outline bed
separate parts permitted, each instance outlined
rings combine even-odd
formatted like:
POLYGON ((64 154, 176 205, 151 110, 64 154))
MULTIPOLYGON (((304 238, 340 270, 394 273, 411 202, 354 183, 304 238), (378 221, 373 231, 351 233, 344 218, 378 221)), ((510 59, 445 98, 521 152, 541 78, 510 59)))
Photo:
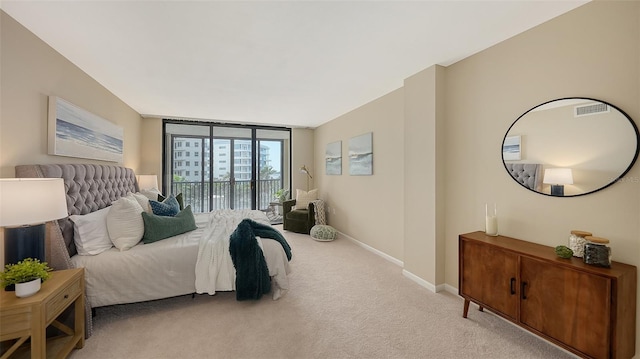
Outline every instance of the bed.
MULTIPOLYGON (((289 272, 290 248, 282 242, 264 237, 273 234, 282 237, 270 225, 265 213, 260 211, 242 210, 224 210, 192 215, 196 228, 187 232, 150 243, 141 242, 125 250, 114 247, 102 251, 96 255, 79 255, 87 248, 78 248, 74 240, 74 223, 70 218, 92 218, 100 212, 113 211, 116 203, 122 202, 133 193, 139 193, 135 175, 132 169, 118 166, 87 164, 16 165, 16 177, 33 177, 64 178, 69 217, 49 223, 47 227, 46 260, 56 270, 81 267, 85 267, 87 314, 96 307, 145 301, 195 293, 206 293, 212 295, 217 291, 235 291, 236 277, 234 267, 237 253, 229 253, 229 239, 233 240, 240 223, 245 224, 247 229, 261 228, 268 233, 261 237, 256 235, 255 241, 264 257, 273 288, 273 299, 278 299, 288 288, 287 276, 289 272)), ((91 335, 91 315, 87 315, 87 337, 91 335)))
POLYGON ((514 179, 523 186, 527 188, 537 192, 541 192, 542 186, 542 165, 538 164, 520 163, 515 163, 505 162, 505 168, 514 179))

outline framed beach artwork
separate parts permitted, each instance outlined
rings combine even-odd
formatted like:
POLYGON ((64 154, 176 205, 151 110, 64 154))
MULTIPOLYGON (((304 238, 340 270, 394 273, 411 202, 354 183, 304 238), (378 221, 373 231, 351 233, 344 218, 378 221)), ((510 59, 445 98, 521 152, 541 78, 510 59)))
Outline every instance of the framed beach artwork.
POLYGON ((337 141, 327 144, 326 148, 325 157, 325 165, 326 175, 342 175, 342 141, 337 141))
POLYGON ((372 137, 372 133, 367 133, 362 135, 354 137, 349 140, 349 175, 373 175, 373 156, 372 137))
POLYGON ((123 128, 118 126, 59 97, 49 96, 48 128, 48 153, 54 155, 92 159, 121 163, 123 162, 123 128))
POLYGON ((503 160, 507 161, 512 160, 521 160, 521 136, 507 136, 504 141, 502 149, 503 160))

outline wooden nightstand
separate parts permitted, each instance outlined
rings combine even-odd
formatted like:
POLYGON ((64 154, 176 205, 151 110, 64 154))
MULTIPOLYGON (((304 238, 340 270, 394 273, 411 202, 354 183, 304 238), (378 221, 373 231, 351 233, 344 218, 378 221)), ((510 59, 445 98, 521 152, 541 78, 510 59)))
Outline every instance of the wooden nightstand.
POLYGON ((22 344, 31 336, 31 358, 47 358, 47 345, 59 350, 55 357, 66 357, 73 348, 82 348, 84 344, 84 283, 84 268, 51 272, 50 278, 42 284, 41 290, 34 295, 26 298, 17 298, 14 292, 1 291, 0 296, 0 342, 17 339, 9 349, 2 353, 1 359, 7 358, 19 348, 18 352, 22 352, 22 344), (74 330, 56 320, 61 313, 72 304, 74 304, 75 317, 74 330), (47 342, 46 335, 46 329, 50 324, 67 335, 56 337, 47 342))

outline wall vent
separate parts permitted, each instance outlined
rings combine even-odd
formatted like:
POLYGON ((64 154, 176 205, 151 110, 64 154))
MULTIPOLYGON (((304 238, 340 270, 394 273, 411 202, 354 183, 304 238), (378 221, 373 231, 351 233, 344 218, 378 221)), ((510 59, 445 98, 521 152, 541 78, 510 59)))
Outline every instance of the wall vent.
POLYGON ((604 103, 596 103, 598 104, 593 104, 578 106, 574 106, 574 117, 577 117, 593 115, 607 112, 611 111, 608 105, 604 103))

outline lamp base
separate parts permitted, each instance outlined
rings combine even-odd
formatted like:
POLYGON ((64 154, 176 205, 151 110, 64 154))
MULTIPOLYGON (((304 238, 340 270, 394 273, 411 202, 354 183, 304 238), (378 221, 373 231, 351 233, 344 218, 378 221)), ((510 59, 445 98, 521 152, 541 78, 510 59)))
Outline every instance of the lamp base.
POLYGON ((33 258, 45 262, 45 223, 35 225, 15 227, 6 227, 4 230, 4 242, 5 264, 14 264, 26 258, 33 258))
POLYGON ((564 196, 564 185, 551 185, 551 195, 554 196, 564 196))
MULTIPOLYGON (((45 243, 46 223, 28 226, 12 227, 5 227, 4 232, 4 264, 15 264, 26 258, 33 258, 45 262, 45 243)), ((14 290, 14 286, 9 286, 4 289, 10 291, 14 290)))

